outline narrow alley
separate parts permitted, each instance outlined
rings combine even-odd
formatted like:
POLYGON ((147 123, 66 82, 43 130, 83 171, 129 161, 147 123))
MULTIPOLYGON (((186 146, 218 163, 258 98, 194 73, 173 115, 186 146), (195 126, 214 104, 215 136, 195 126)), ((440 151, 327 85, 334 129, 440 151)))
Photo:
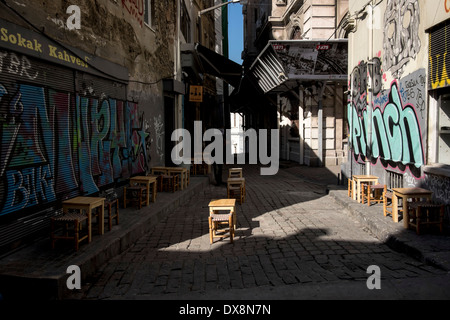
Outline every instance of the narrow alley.
MULTIPOLYGON (((447 272, 425 264, 404 254, 396 252, 370 234, 363 225, 352 219, 334 199, 327 194, 327 185, 300 178, 295 168, 282 168, 276 176, 259 176, 259 167, 246 165, 243 172, 246 179, 247 196, 245 202, 237 207, 237 227, 235 241, 231 245, 228 239, 216 240, 210 245, 208 225, 208 204, 210 200, 226 197, 226 185, 217 186, 209 185, 154 226, 153 231, 143 237, 125 252, 107 263, 72 296, 76 299, 228 299, 303 299, 328 298, 332 299, 411 298, 420 289, 426 297, 431 298, 449 294, 449 286, 436 290, 426 290, 427 285, 433 287, 447 276, 447 272), (369 290, 367 285, 369 265, 380 267, 382 290, 369 290), (412 281, 422 283, 414 289, 403 292, 398 286, 412 281)), ((334 174, 322 168, 322 181, 327 173, 331 183, 334 178, 334 174)))

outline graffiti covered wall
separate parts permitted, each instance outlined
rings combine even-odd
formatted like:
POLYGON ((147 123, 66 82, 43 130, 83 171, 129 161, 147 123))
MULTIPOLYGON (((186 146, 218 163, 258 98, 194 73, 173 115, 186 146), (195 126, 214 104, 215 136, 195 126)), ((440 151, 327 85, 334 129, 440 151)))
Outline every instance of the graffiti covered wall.
POLYGON ((423 18, 422 14, 423 0, 404 0, 400 1, 388 0, 378 2, 373 8, 364 1, 354 0, 350 5, 360 9, 367 14, 360 17, 366 28, 359 28, 349 40, 354 49, 349 52, 350 60, 354 62, 350 67, 349 84, 351 91, 348 102, 347 111, 349 130, 350 161, 361 164, 369 160, 373 169, 380 177, 383 182, 383 172, 387 170, 406 175, 416 181, 424 179, 423 168, 426 162, 428 120, 427 93, 427 75, 426 64, 421 62, 426 60, 427 54, 426 35, 423 29, 423 18), (369 45, 369 39, 373 39, 373 43, 369 45), (368 54, 369 47, 373 50, 368 54))
POLYGON ((10 52, 0 51, 1 60, 0 83, 0 218, 17 213, 29 212, 77 195, 90 195, 127 179, 131 176, 146 171, 149 161, 150 136, 145 118, 137 103, 123 100, 108 93, 108 86, 102 92, 94 90, 95 82, 76 86, 78 72, 68 72, 72 77, 61 76, 52 83, 52 66, 40 62, 40 66, 34 66, 38 61, 10 52), (26 73, 17 65, 17 61, 26 61, 26 73), (58 82, 73 90, 61 90, 57 82, 58 82))
MULTIPOLYGON (((425 148, 427 121, 425 98, 426 94, 425 90, 426 78, 424 68, 398 81, 394 80, 391 84, 389 89, 382 89, 375 84, 371 120, 367 107, 367 93, 365 87, 366 80, 357 77, 362 73, 360 69, 367 69, 366 63, 362 63, 360 67, 355 68, 353 75, 355 79, 354 87, 359 89, 354 90, 353 99, 349 104, 347 109, 349 122, 350 141, 356 160, 364 161, 367 156, 373 164, 380 162, 384 168, 398 169, 403 172, 407 167, 417 177, 421 177, 420 168, 425 162, 425 148), (373 128, 370 142, 368 136, 370 124, 373 128)), ((381 79, 381 74, 377 74, 376 78, 381 79)))

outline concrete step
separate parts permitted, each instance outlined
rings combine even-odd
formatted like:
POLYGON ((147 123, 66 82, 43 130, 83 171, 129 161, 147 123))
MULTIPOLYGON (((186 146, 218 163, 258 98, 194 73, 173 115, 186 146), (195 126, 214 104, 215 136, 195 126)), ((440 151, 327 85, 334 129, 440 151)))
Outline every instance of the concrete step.
POLYGON ((0 261, 0 297, 7 299, 24 299, 42 300, 63 299, 69 292, 66 282, 71 273, 67 273, 67 267, 74 265, 80 267, 82 283, 91 276, 105 263, 117 255, 123 252, 148 232, 162 219, 173 211, 183 203, 203 190, 209 183, 209 177, 203 176, 191 176, 190 184, 186 190, 173 192, 159 192, 155 203, 151 202, 149 206, 138 209, 134 207, 120 208, 120 225, 113 223, 113 227, 110 232, 106 226, 104 235, 93 234, 92 243, 81 242, 79 252, 74 251, 71 241, 57 241, 55 249, 51 250, 50 236, 39 240, 4 257, 0 261))

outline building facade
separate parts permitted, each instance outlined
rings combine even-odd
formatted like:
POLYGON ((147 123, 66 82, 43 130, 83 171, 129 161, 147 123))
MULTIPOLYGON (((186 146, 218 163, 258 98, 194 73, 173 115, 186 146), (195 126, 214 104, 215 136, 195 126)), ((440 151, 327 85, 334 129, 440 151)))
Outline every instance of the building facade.
POLYGON ((49 218, 61 207, 61 201, 79 195, 95 195, 108 188, 120 188, 131 176, 147 172, 151 166, 164 164, 166 154, 165 145, 166 125, 165 112, 167 106, 174 107, 175 103, 166 98, 179 94, 172 90, 166 90, 166 80, 173 81, 177 78, 176 51, 177 6, 175 0, 163 3, 156 1, 78 1, 75 7, 68 1, 60 0, 43 4, 39 1, 2 2, 0 12, 1 31, 0 52, 1 145, 0 160, 0 249, 7 249, 18 245, 25 239, 48 227, 49 218))
POLYGON ((107 189, 115 189, 119 197, 130 176, 149 173, 150 167, 162 165, 173 166, 171 152, 176 142, 171 140, 173 131, 180 128, 191 129, 195 120, 202 120, 205 126, 212 125, 218 117, 223 121, 224 100, 223 85, 216 88, 216 78, 222 74, 214 74, 214 68, 229 68, 222 58, 222 37, 216 39, 216 31, 227 25, 216 26, 216 20, 222 20, 221 9, 202 15, 198 12, 223 2, 210 0, 171 0, 167 1, 145 0, 81 0, 76 3, 60 0, 47 3, 33 1, 5 1, 0 4, 0 137, 2 143, 0 149, 0 254, 42 234, 48 235, 50 217, 60 212, 62 200, 82 195, 99 195, 107 189), (191 84, 203 87, 203 102, 191 102, 188 95, 191 84), (187 60, 199 62, 197 70, 185 61, 186 46, 197 48, 187 60), (205 61, 214 60, 215 66, 208 66, 205 61))
POLYGON ((337 165, 345 161, 346 140, 345 121, 345 102, 344 93, 347 89, 347 41, 342 26, 347 17, 348 1, 340 0, 308 0, 286 1, 275 0, 271 1, 250 1, 244 6, 245 24, 247 31, 243 56, 244 65, 267 99, 275 106, 277 125, 280 130, 280 158, 311 166, 337 165))
POLYGON ((349 149, 348 162, 342 166, 346 175, 371 173, 380 177, 380 182, 392 187, 424 187, 433 191, 434 200, 449 204, 450 176, 449 171, 450 157, 449 113, 450 83, 448 78, 447 39, 450 9, 447 1, 425 1, 421 0, 401 1, 378 1, 350 0, 351 11, 346 27, 349 34, 349 93, 347 113, 349 125, 349 149))

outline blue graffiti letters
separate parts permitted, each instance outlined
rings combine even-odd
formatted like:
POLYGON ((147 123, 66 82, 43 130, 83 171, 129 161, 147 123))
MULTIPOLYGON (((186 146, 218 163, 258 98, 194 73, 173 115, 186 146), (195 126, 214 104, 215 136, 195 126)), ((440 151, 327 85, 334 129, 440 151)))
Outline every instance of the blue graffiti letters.
POLYGON ((0 141, 0 217, 20 210, 24 211, 38 205, 54 205, 55 201, 74 196, 93 194, 116 182, 126 181, 133 174, 139 174, 146 170, 149 159, 148 146, 151 137, 143 124, 145 119, 138 111, 138 104, 109 98, 90 97, 74 93, 57 91, 51 88, 27 84, 18 84, 7 88, 0 83, 0 141))
POLYGON ((383 111, 380 106, 375 106, 372 113, 372 139, 368 148, 367 134, 368 130, 369 116, 366 108, 358 113, 358 107, 353 103, 349 104, 348 109, 348 116, 350 128, 351 141, 355 155, 358 155, 375 159, 381 158, 383 160, 410 166, 413 165, 419 169, 424 163, 424 154, 422 142, 421 131, 416 111, 413 106, 408 104, 404 106, 400 96, 397 82, 394 82, 391 86, 387 102, 383 111), (371 153, 367 149, 371 150, 371 153))

